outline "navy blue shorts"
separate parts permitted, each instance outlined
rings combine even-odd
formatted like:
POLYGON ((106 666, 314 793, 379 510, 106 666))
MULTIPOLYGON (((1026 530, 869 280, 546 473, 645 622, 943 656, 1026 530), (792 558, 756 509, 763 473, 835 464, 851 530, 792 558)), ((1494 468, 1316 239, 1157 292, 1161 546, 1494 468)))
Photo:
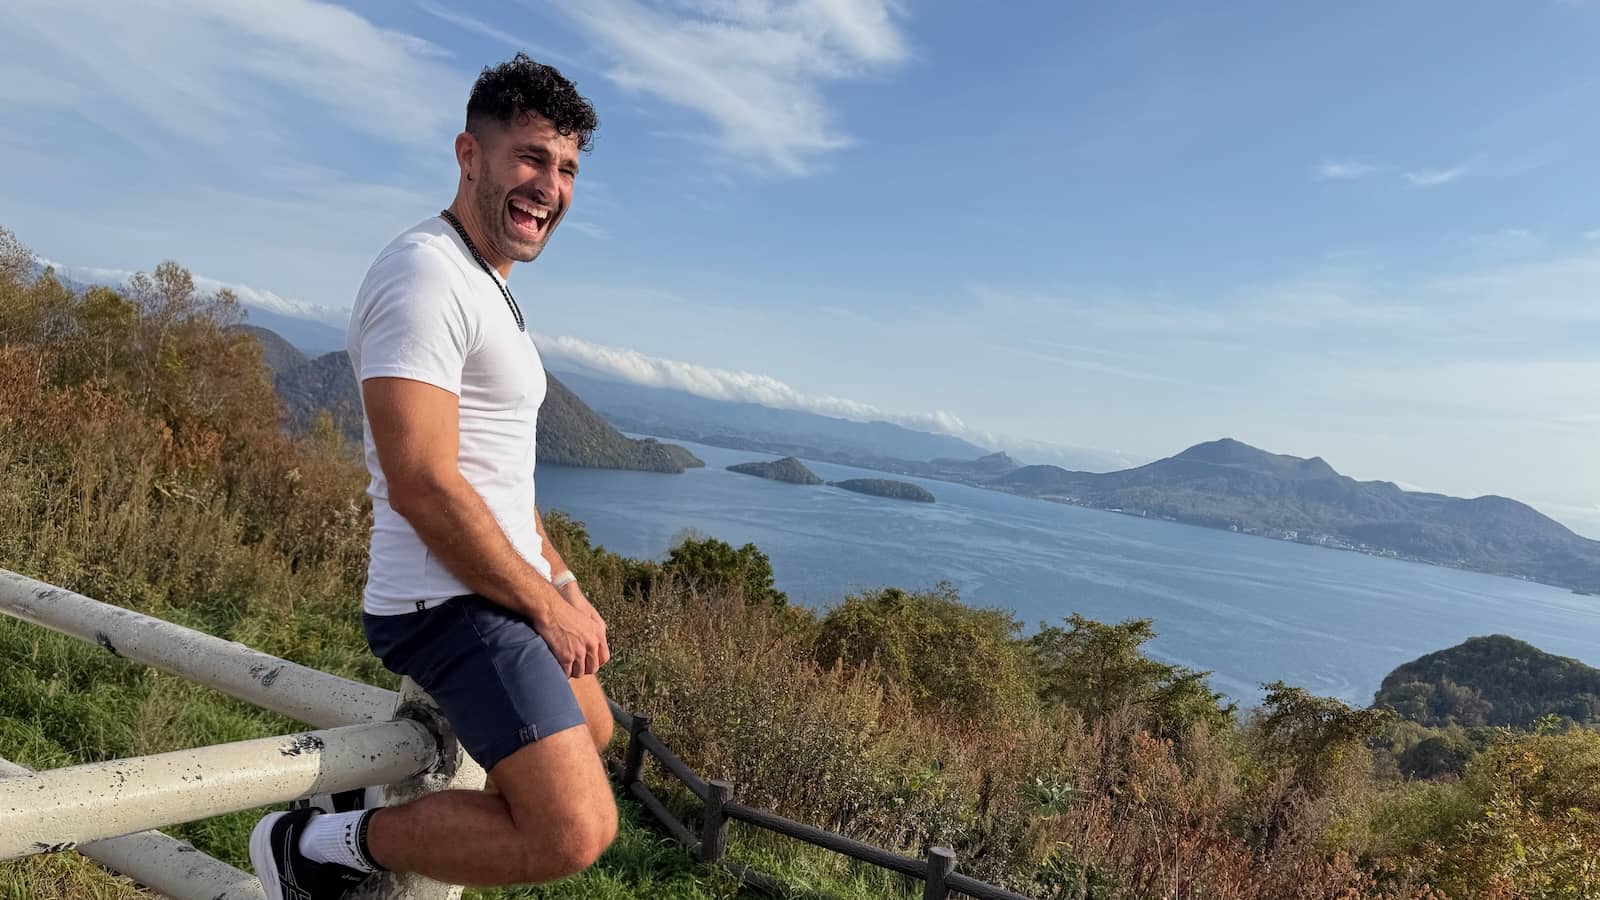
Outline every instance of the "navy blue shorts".
POLYGON ((363 612, 363 624, 370 648, 390 671, 413 678, 438 704, 466 751, 486 770, 529 743, 586 722, 567 677, 542 638, 525 618, 480 596, 469 593, 420 612, 381 616, 363 612))

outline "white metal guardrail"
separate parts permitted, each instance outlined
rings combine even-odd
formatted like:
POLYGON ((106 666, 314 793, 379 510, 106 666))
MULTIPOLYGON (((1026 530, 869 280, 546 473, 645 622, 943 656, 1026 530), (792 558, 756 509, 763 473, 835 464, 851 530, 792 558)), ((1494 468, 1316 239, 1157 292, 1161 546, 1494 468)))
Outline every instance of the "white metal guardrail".
MULTIPOLYGON (((399 803, 438 789, 483 787, 484 771, 466 755, 426 694, 407 680, 399 694, 325 673, 155 618, 113 606, 0 569, 0 612, 98 645, 110 653, 159 668, 310 725, 320 730, 36 772, 0 759, 0 860, 73 849, 176 900, 263 900, 258 879, 153 829, 329 792, 380 785, 382 804, 399 803)), ((417 876, 385 873, 362 890, 364 900, 458 900, 462 889, 417 876)))

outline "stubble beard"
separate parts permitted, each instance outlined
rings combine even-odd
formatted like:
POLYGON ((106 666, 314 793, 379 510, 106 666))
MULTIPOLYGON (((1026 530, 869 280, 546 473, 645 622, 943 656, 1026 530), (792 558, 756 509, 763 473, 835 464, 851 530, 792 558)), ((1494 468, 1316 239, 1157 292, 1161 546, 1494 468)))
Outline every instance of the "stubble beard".
POLYGON ((475 179, 474 201, 480 221, 498 250, 512 261, 525 263, 534 261, 541 253, 549 239, 548 229, 539 240, 531 245, 509 233, 504 206, 508 192, 502 190, 492 182, 488 168, 484 164, 475 179))

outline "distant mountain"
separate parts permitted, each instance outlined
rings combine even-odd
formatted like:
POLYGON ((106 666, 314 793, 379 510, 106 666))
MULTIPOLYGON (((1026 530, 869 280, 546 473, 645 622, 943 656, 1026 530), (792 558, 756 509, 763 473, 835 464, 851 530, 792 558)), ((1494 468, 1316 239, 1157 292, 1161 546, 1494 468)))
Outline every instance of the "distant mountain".
POLYGON ((937 458, 973 458, 990 452, 955 436, 922 432, 886 422, 861 422, 800 411, 770 408, 759 404, 707 399, 681 391, 628 384, 564 370, 560 376, 602 415, 624 430, 661 435, 739 449, 757 450, 812 459, 856 463, 866 460, 925 461, 937 458))
POLYGON ((828 483, 832 486, 859 493, 888 498, 931 503, 936 501, 935 495, 920 486, 900 481, 884 479, 850 479, 842 481, 828 483))
POLYGON ((909 475, 963 483, 979 486, 989 486, 998 479, 1022 468, 1022 464, 1004 452, 997 452, 974 459, 961 459, 939 458, 925 463, 915 462, 901 462, 868 467, 909 475))
POLYGON ((237 326, 234 330, 248 334, 255 338, 261 347, 262 359, 274 376, 281 372, 290 371, 308 362, 307 356, 280 335, 268 329, 258 326, 246 324, 237 326))
POLYGON ((728 471, 760 477, 772 480, 804 485, 815 485, 822 484, 823 480, 817 476, 799 460, 793 457, 787 457, 774 461, 760 461, 727 466, 728 471))
POLYGON ((291 426, 299 430, 310 430, 323 410, 330 414, 336 427, 355 443, 362 440, 363 414, 358 387, 348 354, 344 351, 335 351, 306 360, 298 366, 274 371, 274 387, 286 405, 291 426))
POLYGON ((637 440, 625 437, 591 409, 561 381, 548 373, 547 397, 539 413, 537 457, 540 463, 588 468, 623 469, 673 473, 680 473, 686 468, 701 468, 705 464, 684 448, 650 439, 637 440))
POLYGON ((993 486, 1016 493, 1129 513, 1526 578, 1589 592, 1600 591, 1600 542, 1585 539, 1522 503, 1496 496, 1468 499, 1405 491, 1389 481, 1360 482, 1338 473, 1325 460, 1271 454, 1229 438, 1192 447, 1176 456, 1131 469, 1103 474, 1076 472, 1052 466, 1025 466, 997 478, 993 486))
POLYGON ((247 324, 275 333, 288 343, 310 357, 344 349, 347 337, 343 328, 243 303, 247 324))
MULTIPOLYGON (((651 440, 630 440, 597 415, 554 376, 549 376, 546 400, 539 413, 537 457, 540 464, 677 473, 705 464, 684 448, 651 440)), ((263 346, 263 358, 274 371, 274 387, 285 402, 291 426, 303 430, 313 426, 322 410, 330 413, 336 426, 354 442, 362 439, 362 413, 358 385, 347 353, 340 350, 295 363, 286 341, 269 330, 244 326, 263 346)))
POLYGON ((1548 654, 1530 644, 1504 635, 1471 638, 1458 646, 1429 654, 1399 667, 1384 679, 1372 705, 1390 708, 1411 720, 1433 727, 1489 725, 1528 728, 1544 715, 1556 715, 1586 726, 1600 725, 1600 670, 1573 659, 1548 654))

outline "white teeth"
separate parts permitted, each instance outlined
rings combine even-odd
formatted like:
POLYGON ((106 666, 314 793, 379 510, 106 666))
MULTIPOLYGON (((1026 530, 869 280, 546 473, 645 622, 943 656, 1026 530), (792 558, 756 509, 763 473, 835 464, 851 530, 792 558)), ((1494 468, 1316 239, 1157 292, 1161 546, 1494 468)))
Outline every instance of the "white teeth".
POLYGON ((536 207, 518 200, 512 200, 511 205, 515 208, 538 219, 543 220, 549 217, 549 210, 541 207, 536 207))

